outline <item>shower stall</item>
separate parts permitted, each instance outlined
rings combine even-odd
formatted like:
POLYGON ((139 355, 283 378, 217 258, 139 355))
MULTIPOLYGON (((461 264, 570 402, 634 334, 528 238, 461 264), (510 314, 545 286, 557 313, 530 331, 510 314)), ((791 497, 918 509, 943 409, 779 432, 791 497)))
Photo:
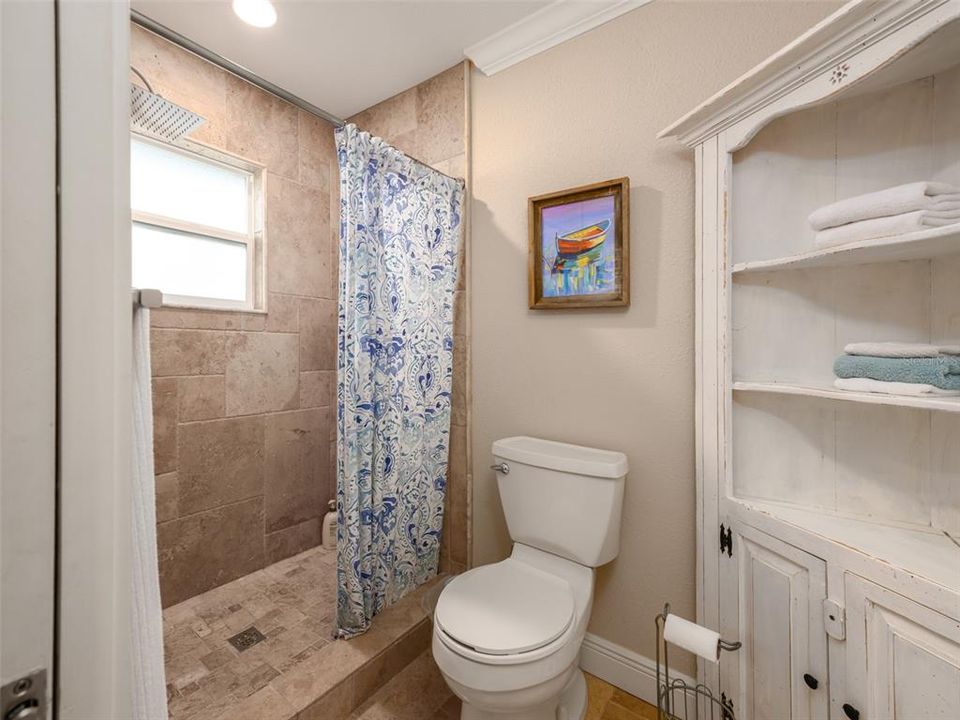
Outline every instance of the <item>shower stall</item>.
MULTIPOLYGON (((440 487, 447 490, 432 530, 439 564, 389 599, 367 633, 355 640, 335 640, 338 590, 336 547, 320 539, 323 520, 337 494, 337 378, 340 184, 332 118, 259 79, 239 77, 240 68, 135 14, 130 41, 134 109, 132 145, 133 286, 163 290, 164 306, 150 310, 150 349, 157 551, 165 653, 166 692, 171 719, 186 720, 242 716, 292 718, 300 711, 346 717, 429 647, 429 596, 436 584, 418 585, 433 573, 462 571, 467 565, 467 482, 465 385, 464 272, 450 294, 452 363, 447 370, 452 405, 440 487)), ((409 93, 412 100, 441 111, 421 114, 417 145, 408 150, 440 171, 465 175, 465 66, 458 65, 409 93), (438 123, 446 123, 445 146, 435 141, 438 123)), ((404 147, 384 125, 384 108, 373 108, 349 120, 404 147)), ((434 681, 422 702, 443 705, 447 691, 441 679, 434 681)))

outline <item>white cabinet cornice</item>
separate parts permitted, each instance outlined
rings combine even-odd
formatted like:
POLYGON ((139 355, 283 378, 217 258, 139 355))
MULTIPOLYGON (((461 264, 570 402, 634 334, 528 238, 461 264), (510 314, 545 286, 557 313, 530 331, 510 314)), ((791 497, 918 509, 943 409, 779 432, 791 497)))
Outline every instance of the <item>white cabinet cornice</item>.
MULTIPOLYGON (((675 137, 691 148, 748 118, 753 132, 774 117, 843 92, 906 51, 951 20, 960 17, 960 0, 905 0, 894 2, 879 2, 875 0, 856 0, 848 3, 781 50, 724 88, 660 132, 659 138, 675 137)), ((735 149, 753 135, 749 132, 742 134, 735 149)))

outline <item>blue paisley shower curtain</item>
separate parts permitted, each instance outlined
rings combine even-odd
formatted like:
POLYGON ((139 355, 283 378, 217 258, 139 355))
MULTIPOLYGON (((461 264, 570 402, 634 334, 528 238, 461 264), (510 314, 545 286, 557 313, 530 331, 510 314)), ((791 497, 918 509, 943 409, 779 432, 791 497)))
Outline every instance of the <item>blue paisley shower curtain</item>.
POLYGON ((347 125, 336 132, 341 194, 340 224, 337 483, 338 515, 337 571, 338 579, 337 619, 339 636, 349 637, 366 631, 373 616, 437 573, 443 517, 450 428, 453 336, 453 304, 459 261, 463 184, 408 158, 378 138, 347 125))

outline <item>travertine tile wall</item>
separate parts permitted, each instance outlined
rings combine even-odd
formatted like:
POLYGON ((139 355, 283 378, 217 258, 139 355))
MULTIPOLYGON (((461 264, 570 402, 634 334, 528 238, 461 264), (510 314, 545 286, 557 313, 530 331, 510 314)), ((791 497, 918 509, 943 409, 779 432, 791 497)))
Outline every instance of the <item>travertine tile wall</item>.
POLYGON ((335 490, 334 470, 336 353, 336 224, 338 196, 332 126, 139 28, 131 26, 131 63, 146 75, 156 92, 203 115, 207 121, 190 139, 266 165, 267 310, 266 314, 165 309, 152 312, 152 347, 159 558, 163 604, 169 606, 320 543, 320 521, 335 490))
MULTIPOLYGON (((350 118, 358 127, 384 139, 405 153, 451 176, 470 179, 467 171, 468 65, 465 61, 422 83, 380 103, 350 118)), ((467 255, 466 246, 460 256, 462 260, 455 306, 454 331, 454 348, 453 409, 445 523, 441 559, 441 570, 459 572, 470 565, 470 477, 468 473, 468 372, 467 291, 465 265, 467 255)), ((464 227, 469 227, 466 217, 464 227)), ((468 235, 464 235, 465 247, 468 235)))

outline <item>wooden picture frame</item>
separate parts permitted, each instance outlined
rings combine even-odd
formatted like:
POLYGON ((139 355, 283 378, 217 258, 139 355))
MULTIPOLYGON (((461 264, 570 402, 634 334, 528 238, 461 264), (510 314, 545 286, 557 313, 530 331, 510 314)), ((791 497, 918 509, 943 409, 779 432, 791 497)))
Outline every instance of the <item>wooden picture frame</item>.
POLYGON ((528 198, 528 297, 530 309, 556 309, 622 307, 629 305, 629 177, 615 179, 528 198))

